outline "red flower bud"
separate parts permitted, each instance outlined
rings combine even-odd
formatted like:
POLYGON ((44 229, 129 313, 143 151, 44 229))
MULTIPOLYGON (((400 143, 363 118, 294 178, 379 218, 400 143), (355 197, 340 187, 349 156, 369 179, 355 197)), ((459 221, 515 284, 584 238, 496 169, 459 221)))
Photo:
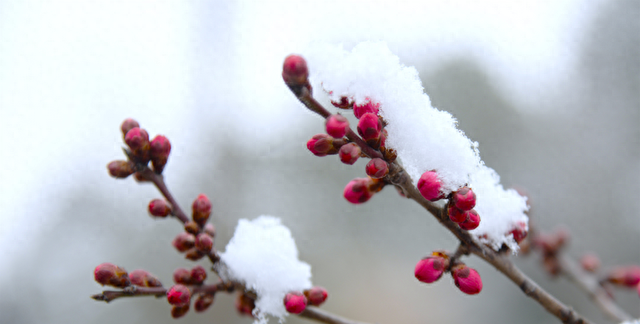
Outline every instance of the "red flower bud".
POLYGON ((371 178, 378 179, 382 178, 387 175, 389 171, 388 164, 383 160, 379 158, 373 158, 366 166, 365 171, 366 169, 367 176, 368 174, 371 178))
POLYGON ((150 143, 150 154, 152 159, 159 158, 168 158, 171 150, 171 145, 169 141, 165 136, 161 135, 157 135, 150 143))
POLYGON ((164 217, 168 216, 171 212, 171 208, 168 203, 165 200, 161 199, 154 199, 149 203, 148 208, 150 215, 156 217, 164 217))
POLYGON ((308 303, 314 306, 318 306, 322 304, 327 299, 328 295, 328 294, 326 289, 322 287, 317 286, 310 289, 304 291, 304 294, 307 299, 308 303))
POLYGON ((354 204, 358 204, 363 203, 369 200, 373 196, 373 192, 369 189, 371 184, 371 178, 356 178, 348 183, 345 188, 343 194, 345 198, 348 201, 354 204))
POLYGON ((202 226, 206 223, 211 213, 212 205, 210 201, 206 195, 200 194, 194 201, 192 205, 192 217, 195 222, 202 226))
POLYGON ((179 234, 174 238, 172 244, 179 252, 184 252, 195 246, 195 237, 194 235, 189 233, 184 232, 179 234))
POLYGON ((213 303, 214 301, 214 296, 210 294, 199 294, 194 304, 194 308, 196 312, 202 312, 209 308, 213 303))
POLYGON ((442 257, 436 256, 429 256, 419 261, 416 266, 414 272, 416 278, 420 281, 426 283, 432 283, 438 280, 442 275, 448 266, 449 262, 448 260, 442 257))
POLYGON ((513 235, 515 241, 518 243, 522 242, 526 237, 528 233, 526 227, 527 227, 525 223, 523 222, 518 222, 515 226, 509 233, 513 235))
POLYGON ((353 164, 357 161, 360 156, 361 152, 361 148, 356 144, 354 143, 350 143, 345 145, 344 145, 340 148, 339 152, 339 156, 341 161, 346 164, 352 165, 353 164))
POLYGON ((338 102, 335 101, 331 101, 331 104, 336 107, 338 108, 345 109, 351 109, 353 105, 353 103, 348 97, 342 96, 338 102))
POLYGON ((283 69, 282 76, 285 83, 290 84, 302 84, 307 82, 308 75, 308 71, 307 64, 304 58, 298 55, 290 55, 285 58, 283 65, 283 69))
POLYGON ((598 269, 600 265, 600 261, 596 254, 584 254, 580 260, 581 265, 583 269, 589 272, 594 272, 598 269))
POLYGON ((358 132, 362 137, 366 141, 371 140, 375 140, 380 138, 382 130, 382 124, 379 119, 378 116, 372 113, 365 113, 360 119, 357 128, 358 132))
POLYGON ((251 317, 253 317, 253 311, 255 307, 255 301, 250 297, 242 293, 239 293, 235 303, 235 306, 238 312, 242 315, 247 315, 251 317))
POLYGON ((314 155, 322 157, 328 155, 337 153, 338 149, 334 147, 333 143, 334 139, 330 136, 325 134, 317 134, 310 139, 307 143, 307 147, 314 155))
POLYGON ((190 303, 191 292, 190 292, 189 288, 184 285, 180 284, 175 284, 177 285, 172 286, 167 293, 167 297, 168 301, 171 305, 180 306, 186 305, 190 303))
POLYGON ((460 223, 466 220, 468 216, 468 212, 467 211, 463 211, 459 209, 454 205, 450 205, 448 208, 448 214, 451 221, 458 223, 460 223))
POLYGON ((284 304, 286 309, 289 313, 298 314, 302 313, 305 309, 307 304, 307 300, 305 296, 301 293, 297 292, 290 292, 292 293, 287 293, 284 299, 284 304))
POLYGON ((354 105, 353 110, 354 110, 354 114, 359 120, 364 114, 369 113, 371 113, 375 115, 377 115, 379 111, 379 107, 380 105, 379 103, 375 103, 375 104, 368 99, 370 98, 366 98, 367 101, 365 103, 358 105, 354 105))
POLYGON ((423 173, 418 182, 417 187, 423 197, 428 200, 432 201, 436 201, 440 199, 445 198, 441 191, 442 185, 435 171, 428 171, 423 173))
POLYGON ((185 252, 185 258, 194 261, 196 261, 200 259, 205 256, 205 254, 201 252, 201 251, 194 247, 185 252))
POLYGON ((213 238, 215 238, 215 232, 216 232, 214 224, 208 223, 204 226, 204 232, 208 234, 213 238))
POLYGON ((132 284, 137 286, 144 287, 161 287, 162 283, 158 280, 159 279, 145 270, 139 269, 133 271, 129 273, 129 278, 132 284))
POLYGON ((340 138, 344 137, 347 132, 349 128, 349 124, 348 119, 343 116, 338 114, 336 115, 332 115, 327 118, 326 123, 326 129, 327 133, 334 138, 340 138))
POLYGON ((480 217, 477 212, 473 209, 472 209, 467 212, 467 216, 466 220, 460 223, 459 224, 460 228, 464 229, 465 230, 472 230, 478 227, 480 223, 480 217))
POLYGON ((126 178, 135 172, 134 169, 134 165, 131 161, 126 161, 118 160, 110 162, 107 166, 109 173, 112 177, 119 178, 126 178))
POLYGON ((109 263, 102 263, 94 269, 94 280, 102 285, 107 285, 119 288, 123 288, 130 285, 130 281, 127 272, 122 268, 113 264, 109 263))
POLYGON ((192 282, 191 271, 185 268, 179 268, 174 271, 173 275, 173 279, 176 284, 190 285, 192 282))
POLYGON ((149 149, 149 136, 146 130, 142 129, 138 127, 134 127, 127 132, 124 139, 126 144, 130 147, 132 151, 147 150, 149 149))
POLYGON ((453 203, 458 209, 463 210, 470 210, 475 207, 476 201, 476 196, 474 192, 473 192, 471 188, 465 186, 453 193, 452 198, 453 203))
POLYGON ((188 304, 184 304, 186 305, 178 306, 174 305, 171 310, 171 314, 172 318, 177 319, 185 315, 188 311, 190 307, 190 305, 188 304))
POLYGON ((185 231, 194 235, 197 235, 200 231, 200 226, 194 221, 190 221, 186 223, 185 223, 184 227, 185 231))
POLYGON ((477 294, 481 291, 483 286, 480 275, 478 273, 475 269, 470 268, 465 265, 460 265, 455 267, 452 273, 454 280, 455 285, 464 293, 472 295, 477 294))
POLYGON ((207 253, 211 251, 213 246, 213 240, 208 234, 204 233, 201 233, 197 235, 195 243, 197 249, 204 253, 207 253))
POLYGON ((633 288, 640 284, 640 266, 626 266, 617 268, 611 271, 607 277, 607 281, 614 284, 631 288, 633 288))
POLYGON ((191 269, 190 275, 192 284, 200 285, 201 284, 205 281, 207 277, 207 273, 204 267, 203 267, 199 265, 191 269))
POLYGON ((125 120, 124 120, 122 124, 121 125, 121 130, 123 134, 123 137, 126 136, 127 132, 133 128, 138 127, 139 129, 140 125, 139 124, 136 120, 129 118, 125 120))

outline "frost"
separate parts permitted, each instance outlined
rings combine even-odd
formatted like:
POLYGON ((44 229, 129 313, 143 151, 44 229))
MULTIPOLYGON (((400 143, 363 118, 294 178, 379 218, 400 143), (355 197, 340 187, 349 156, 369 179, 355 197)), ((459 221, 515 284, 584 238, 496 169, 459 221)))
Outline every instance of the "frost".
POLYGON ((436 170, 442 182, 445 195, 469 183, 477 197, 477 210, 481 218, 480 226, 471 232, 475 237, 497 249, 504 243, 516 251, 517 245, 510 234, 506 234, 519 221, 527 223, 528 219, 525 213, 527 209, 526 199, 512 190, 506 190, 499 184, 499 176, 481 161, 477 142, 473 142, 458 128, 456 119, 449 113, 432 107, 429 97, 425 94, 416 68, 404 66, 383 42, 365 42, 355 46, 350 53, 339 46, 325 45, 315 45, 305 54, 310 71, 310 80, 315 90, 315 95, 322 95, 320 89, 329 93, 329 99, 339 101, 341 96, 351 97, 357 103, 362 103, 369 99, 380 104, 380 114, 389 124, 385 127, 388 132, 387 146, 395 149, 400 160, 415 184, 425 171, 436 170))
POLYGON ((256 317, 256 323, 267 323, 266 315, 277 317, 281 320, 288 314, 283 304, 283 300, 286 294, 291 291, 302 291, 311 287, 311 268, 308 264, 298 260, 298 251, 294 240, 289 229, 281 223, 279 218, 263 215, 251 221, 244 219, 239 220, 234 235, 225 248, 225 252, 220 254, 222 264, 218 270, 223 279, 240 281, 257 293, 256 308, 253 313, 256 317))

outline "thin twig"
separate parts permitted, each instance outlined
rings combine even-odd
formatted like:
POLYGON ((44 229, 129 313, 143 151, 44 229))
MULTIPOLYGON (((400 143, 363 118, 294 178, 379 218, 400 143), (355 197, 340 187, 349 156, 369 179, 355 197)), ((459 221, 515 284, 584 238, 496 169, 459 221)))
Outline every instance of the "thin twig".
MULTIPOLYGON (((91 296, 94 300, 104 301, 108 303, 116 299, 124 297, 132 297, 149 296, 162 297, 167 295, 167 289, 163 287, 144 287, 130 286, 118 291, 111 290, 103 291, 102 293, 91 296)), ((218 291, 225 291, 227 286, 223 283, 216 283, 218 284, 208 285, 190 286, 189 288, 192 294, 204 293, 209 294, 214 294, 218 291)))
POLYGON ((163 179, 163 176, 158 174, 154 172, 148 167, 144 167, 139 173, 144 178, 152 182, 171 205, 173 215, 179 219, 182 223, 186 224, 189 220, 189 219, 173 196, 168 189, 163 179))

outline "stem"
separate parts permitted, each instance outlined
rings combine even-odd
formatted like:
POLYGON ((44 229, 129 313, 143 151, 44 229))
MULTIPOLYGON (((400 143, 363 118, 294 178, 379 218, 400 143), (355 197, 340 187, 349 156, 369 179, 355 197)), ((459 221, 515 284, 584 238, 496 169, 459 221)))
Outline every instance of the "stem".
POLYGON ((152 182, 171 205, 173 215, 179 219, 182 223, 186 224, 189 220, 189 219, 184 212, 180 207, 180 206, 168 189, 163 179, 162 175, 157 174, 147 167, 144 167, 139 173, 146 179, 152 182))
MULTIPOLYGON (((145 287, 129 286, 122 290, 114 291, 110 290, 91 296, 94 300, 104 301, 108 303, 116 299, 124 297, 154 296, 158 298, 166 295, 167 289, 163 287, 145 287)), ((205 293, 210 294, 214 294, 218 291, 224 291, 226 288, 225 284, 221 282, 213 285, 190 286, 189 288, 192 294, 205 293)))

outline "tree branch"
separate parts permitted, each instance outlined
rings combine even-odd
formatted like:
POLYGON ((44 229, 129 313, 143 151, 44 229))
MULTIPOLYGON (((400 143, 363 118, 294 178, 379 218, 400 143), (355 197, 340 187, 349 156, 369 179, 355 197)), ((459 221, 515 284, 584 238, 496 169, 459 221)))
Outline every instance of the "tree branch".
POLYGON ((189 220, 189 219, 173 196, 168 189, 163 179, 163 176, 158 174, 154 172, 149 168, 145 166, 141 171, 138 171, 143 178, 152 182, 171 205, 173 215, 179 219, 182 223, 186 224, 189 220))

